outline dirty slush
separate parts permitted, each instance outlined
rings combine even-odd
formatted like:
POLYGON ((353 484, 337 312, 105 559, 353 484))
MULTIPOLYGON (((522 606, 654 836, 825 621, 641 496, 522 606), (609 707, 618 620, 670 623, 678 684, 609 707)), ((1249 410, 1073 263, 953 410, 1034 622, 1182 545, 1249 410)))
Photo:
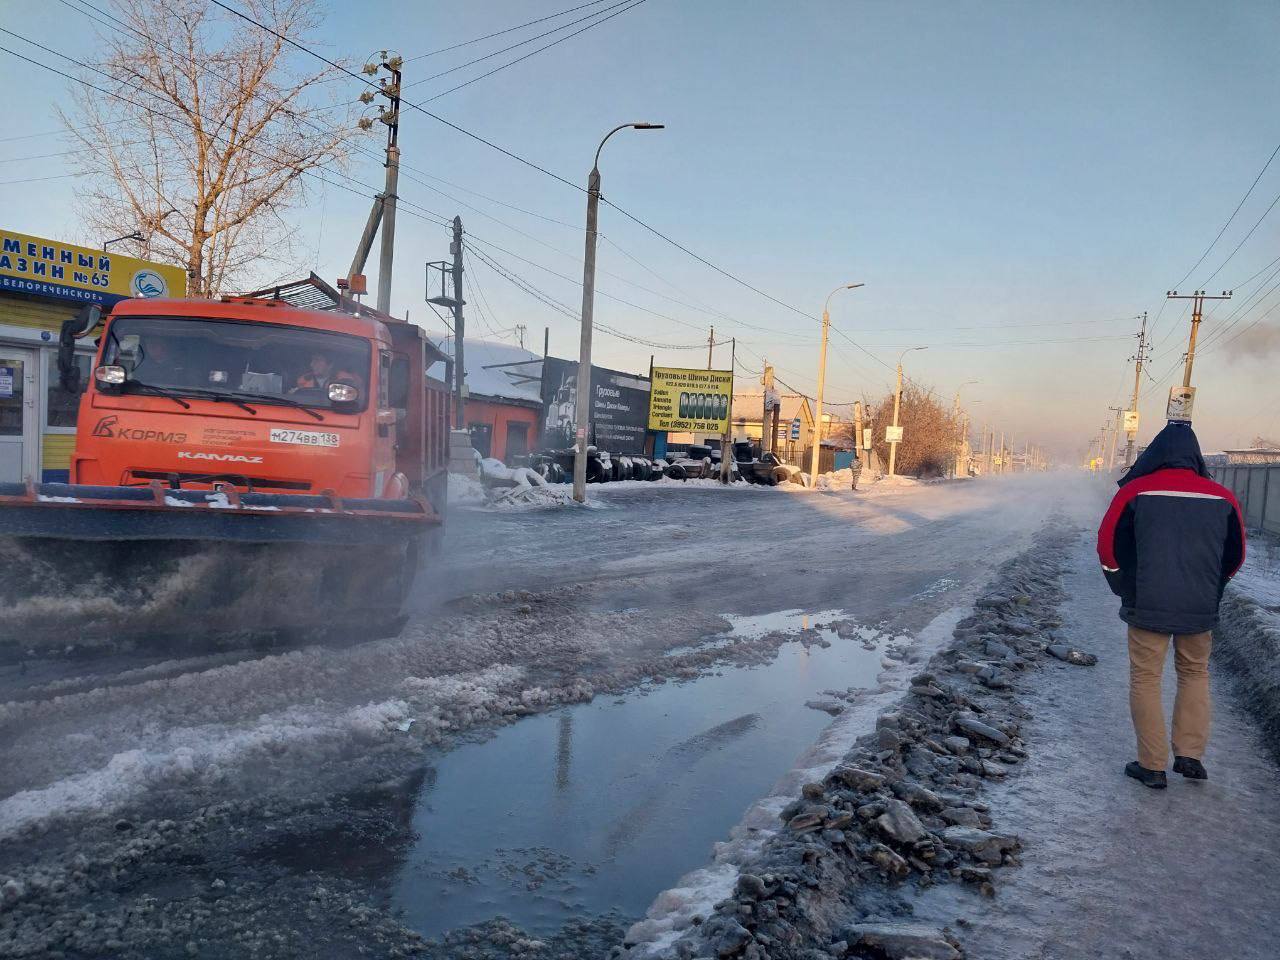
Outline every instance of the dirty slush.
MULTIPOLYGON (((369 757, 359 773, 363 785, 335 795, 326 787, 261 803, 238 799, 213 800, 197 810, 172 811, 169 819, 99 821, 91 827, 49 826, 19 872, 11 872, 0 893, 0 947, 6 957, 201 956, 215 943, 250 956, 486 958, 678 957, 960 957, 964 931, 913 925, 908 897, 914 887, 959 882, 992 894, 1002 867, 1016 862, 1019 840, 999 830, 999 814, 983 801, 985 783, 1015 775, 1026 756, 1018 730, 1025 715, 1017 694, 1047 657, 1088 665, 1090 658, 1055 642, 1063 554, 1079 532, 1050 521, 1027 551, 1004 565, 945 647, 916 675, 903 698, 821 783, 809 783, 784 812, 780 830, 744 865, 732 894, 705 917, 693 917, 672 943, 642 942, 643 921, 628 931, 629 918, 609 915, 577 918, 552 935, 535 936, 500 918, 431 940, 407 928, 388 905, 370 899, 363 880, 407 854, 405 797, 413 795, 413 751, 369 757), (287 860, 338 848, 355 851, 343 872, 315 874, 287 860), (260 842, 263 822, 282 837, 280 845, 260 842), (235 866, 246 858, 260 865, 248 874, 235 866)), ((728 656, 711 649, 677 656, 693 675, 710 667, 769 659, 784 638, 771 636, 739 646, 728 656)), ((610 686, 616 691, 673 667, 668 656, 661 665, 640 659, 610 686)), ((551 693, 550 702, 574 702, 606 691, 600 688, 551 693)), ((513 719, 539 707, 518 700, 494 710, 513 719)), ((555 599, 512 595, 510 601, 555 606, 555 599)), ((400 648, 391 640, 379 656, 400 648)))
POLYGON ((1091 655, 1056 642, 1064 558, 1080 533, 1052 520, 1036 537, 1031 548, 1004 565, 971 614, 955 627, 953 643, 930 659, 896 709, 880 716, 874 733, 867 734, 823 781, 804 785, 801 796, 781 812, 785 825, 738 878, 733 894, 673 945, 677 957, 728 957, 821 960, 840 957, 951 960, 963 957, 963 930, 912 923, 908 894, 914 889, 944 883, 965 883, 994 896, 1001 868, 1016 865, 1021 840, 999 830, 999 813, 982 800, 986 783, 1015 775, 1028 756, 1018 733, 1028 714, 1019 703, 1019 687, 1033 682, 1037 667, 1050 658, 1085 667, 1097 662, 1091 655))

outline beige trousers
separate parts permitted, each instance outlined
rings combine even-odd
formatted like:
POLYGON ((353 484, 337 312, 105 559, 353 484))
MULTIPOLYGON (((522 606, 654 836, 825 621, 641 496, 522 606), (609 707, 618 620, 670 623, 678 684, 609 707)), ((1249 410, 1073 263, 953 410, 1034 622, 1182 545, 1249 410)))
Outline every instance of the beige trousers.
MULTIPOLYGON (((1129 625, 1128 630, 1130 665, 1130 707, 1137 740, 1138 763, 1149 770, 1164 770, 1168 764, 1169 754, 1161 692, 1163 670, 1167 655, 1170 636, 1149 631, 1129 625)), ((1174 636, 1177 689, 1173 712, 1172 745, 1175 755, 1201 759, 1209 736, 1211 713, 1208 666, 1212 637, 1210 631, 1196 634, 1174 636)))

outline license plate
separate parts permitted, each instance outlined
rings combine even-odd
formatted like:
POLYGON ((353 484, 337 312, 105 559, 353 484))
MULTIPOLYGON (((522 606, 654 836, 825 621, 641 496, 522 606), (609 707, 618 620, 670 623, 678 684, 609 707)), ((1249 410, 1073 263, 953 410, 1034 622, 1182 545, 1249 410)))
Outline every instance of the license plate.
POLYGON ((306 431, 282 428, 272 428, 269 434, 269 442, 276 443, 321 447, 338 447, 340 443, 340 438, 338 434, 330 432, 306 431))

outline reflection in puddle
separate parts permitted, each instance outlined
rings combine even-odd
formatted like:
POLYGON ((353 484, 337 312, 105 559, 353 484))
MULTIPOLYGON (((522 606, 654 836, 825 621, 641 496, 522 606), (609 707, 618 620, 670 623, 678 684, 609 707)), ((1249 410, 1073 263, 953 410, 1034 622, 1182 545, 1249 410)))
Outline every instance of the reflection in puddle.
POLYGON ((767 792, 831 720, 805 702, 833 688, 871 687, 880 668, 880 646, 891 637, 841 618, 839 611, 787 611, 732 619, 733 631, 720 644, 781 631, 812 642, 787 642, 768 665, 725 669, 688 682, 649 686, 644 695, 599 699, 503 728, 487 741, 465 745, 440 757, 411 821, 418 836, 395 883, 392 897, 410 926, 430 936, 502 915, 535 934, 550 932, 574 915, 618 910, 631 917, 641 916, 655 895, 676 878, 707 860, 713 843, 724 838, 753 800, 767 792))

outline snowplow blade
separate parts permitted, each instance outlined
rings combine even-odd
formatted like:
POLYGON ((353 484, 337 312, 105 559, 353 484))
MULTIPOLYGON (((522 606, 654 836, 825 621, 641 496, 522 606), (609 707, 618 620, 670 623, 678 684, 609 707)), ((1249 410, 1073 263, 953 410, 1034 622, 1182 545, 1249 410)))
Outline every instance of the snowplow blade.
POLYGON ((156 482, 144 487, 0 483, 0 559, 7 573, 0 581, 0 658, 122 644, 146 637, 198 646, 214 637, 252 638, 283 634, 314 638, 358 630, 357 639, 395 632, 429 533, 439 529, 440 518, 424 500, 340 499, 333 496, 169 489, 156 482))

